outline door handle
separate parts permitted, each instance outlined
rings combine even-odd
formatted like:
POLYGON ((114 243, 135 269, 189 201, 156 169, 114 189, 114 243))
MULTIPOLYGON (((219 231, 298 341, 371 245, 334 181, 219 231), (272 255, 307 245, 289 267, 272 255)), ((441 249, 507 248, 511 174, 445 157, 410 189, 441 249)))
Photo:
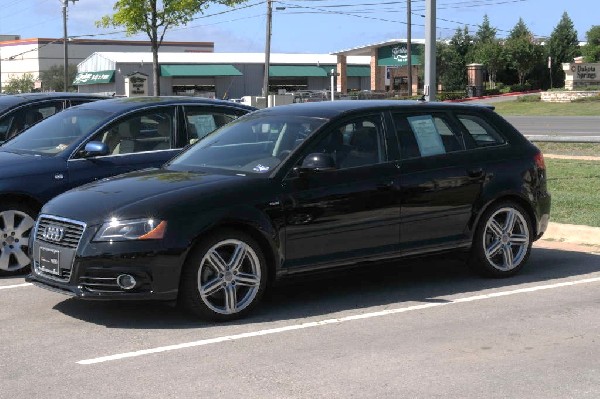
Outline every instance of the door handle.
POLYGON ((475 167, 477 168, 472 168, 467 170, 467 175, 471 178, 481 178, 484 174, 483 168, 479 167, 475 167))
POLYGON ((377 185, 377 190, 384 191, 390 190, 394 189, 394 182, 392 181, 388 182, 382 182, 377 185))

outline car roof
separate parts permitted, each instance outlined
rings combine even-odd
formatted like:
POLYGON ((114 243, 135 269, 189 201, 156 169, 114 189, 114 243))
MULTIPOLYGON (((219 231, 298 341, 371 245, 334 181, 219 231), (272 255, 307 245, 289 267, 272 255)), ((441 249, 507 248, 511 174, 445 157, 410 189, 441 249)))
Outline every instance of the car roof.
POLYGON ((493 110, 492 106, 481 104, 469 104, 404 100, 339 100, 337 101, 326 101, 320 102, 298 103, 263 109, 256 112, 259 114, 267 114, 275 116, 279 115, 283 116, 288 115, 315 117, 332 118, 350 112, 388 109, 413 111, 418 110, 438 111, 456 109, 460 109, 464 110, 471 109, 484 109, 493 110))
POLYGON ((66 99, 89 98, 105 99, 109 98, 108 96, 95 94, 60 92, 50 92, 46 93, 28 93, 4 95, 0 96, 0 109, 10 108, 14 106, 31 102, 56 99, 66 99))
POLYGON ((181 105, 185 104, 215 106, 216 105, 224 107, 228 107, 248 111, 254 111, 256 108, 230 101, 198 97, 184 96, 163 96, 159 97, 149 96, 142 96, 140 97, 120 97, 92 102, 80 105, 78 109, 102 110, 112 113, 120 113, 145 108, 152 105, 181 105))

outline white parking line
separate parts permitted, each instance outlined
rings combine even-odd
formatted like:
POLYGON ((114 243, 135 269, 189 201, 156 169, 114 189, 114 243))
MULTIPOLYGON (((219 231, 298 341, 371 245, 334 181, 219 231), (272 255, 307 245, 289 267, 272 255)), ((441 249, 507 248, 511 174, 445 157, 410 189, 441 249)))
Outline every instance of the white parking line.
POLYGON ((4 286, 0 286, 0 290, 7 289, 17 288, 29 286, 30 286, 34 285, 30 283, 24 283, 22 284, 10 285, 4 286))
MULTIPOLYGON (((512 290, 508 291, 504 291, 449 300, 446 302, 435 302, 412 306, 342 317, 286 326, 277 328, 267 329, 251 332, 225 336, 179 344, 159 347, 78 361, 77 364, 86 365, 100 363, 170 351, 193 347, 202 346, 224 342, 297 330, 333 324, 338 324, 346 322, 384 316, 436 307, 475 301, 532 292, 576 285, 594 283, 600 282, 600 277, 579 280, 512 290)), ((444 298, 434 298, 440 300, 444 300, 444 298)))

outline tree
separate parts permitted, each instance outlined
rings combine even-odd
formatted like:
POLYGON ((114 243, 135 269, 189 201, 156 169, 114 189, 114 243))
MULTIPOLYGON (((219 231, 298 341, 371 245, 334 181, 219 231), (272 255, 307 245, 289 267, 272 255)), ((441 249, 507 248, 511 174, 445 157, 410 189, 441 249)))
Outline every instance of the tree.
POLYGON ((499 41, 494 39, 493 41, 485 42, 478 44, 475 49, 474 52, 475 61, 484 65, 487 71, 490 88, 495 88, 496 79, 498 71, 504 68, 506 64, 504 52, 503 48, 499 41))
POLYGON ((34 85, 35 80, 32 74, 26 73, 20 76, 11 76, 8 81, 4 86, 3 93, 9 94, 28 93, 33 91, 34 85))
POLYGON ((554 29, 548 41, 547 54, 551 58, 552 62, 550 73, 555 86, 560 87, 564 86, 564 72, 561 64, 567 62, 572 62, 574 57, 578 56, 580 52, 578 41, 577 32, 572 21, 566 12, 564 12, 559 22, 554 29))
POLYGON ((464 90, 467 82, 466 77, 466 63, 472 59, 473 41, 466 26, 462 29, 458 28, 453 36, 448 43, 438 42, 436 48, 437 59, 436 59, 439 81, 444 90, 453 91, 464 90))
POLYGON ((103 16, 96 24, 101 27, 124 27, 128 36, 141 32, 146 33, 150 39, 153 58, 153 88, 155 97, 160 95, 160 90, 158 56, 158 50, 166 33, 170 28, 186 24, 193 20, 196 13, 201 13, 212 4, 218 4, 232 6, 241 3, 247 0, 117 0, 113 6, 114 14, 103 16))
POLYGON ((593 26, 587 31, 586 36, 587 42, 585 46, 583 46, 582 51, 586 62, 595 62, 600 61, 600 25, 593 26))
MULTIPOLYGON (((42 87, 44 91, 63 91, 64 87, 63 80, 64 82, 64 69, 62 65, 52 65, 48 70, 40 72, 40 79, 42 82, 42 87)), ((68 69, 68 81, 69 85, 68 90, 71 91, 76 91, 76 87, 72 85, 72 81, 73 82, 77 73, 77 66, 73 64, 69 64, 68 69)))
POLYGON ((542 47, 535 40, 533 35, 526 26, 521 17, 518 22, 511 31, 505 43, 505 51, 509 65, 517 71, 520 86, 524 85, 526 76, 537 64, 541 62, 542 54, 542 47))
POLYGON ((488 14, 484 15, 482 23, 479 28, 475 34, 475 45, 479 44, 488 43, 492 42, 496 40, 496 36, 497 30, 491 26, 487 15, 488 14))
POLYGON ((484 65, 488 74, 488 80, 491 88, 495 87, 496 78, 497 72, 503 68, 506 64, 503 49, 496 37, 497 30, 490 25, 488 15, 484 15, 483 21, 475 35, 475 41, 473 51, 473 60, 484 65))

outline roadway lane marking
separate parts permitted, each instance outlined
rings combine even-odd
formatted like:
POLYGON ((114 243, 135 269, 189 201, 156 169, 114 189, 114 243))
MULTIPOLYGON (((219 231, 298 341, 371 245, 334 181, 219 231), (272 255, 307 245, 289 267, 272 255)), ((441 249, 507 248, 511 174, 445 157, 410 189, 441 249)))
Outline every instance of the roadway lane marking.
POLYGON ((22 284, 10 285, 4 286, 0 286, 0 290, 7 289, 17 288, 29 286, 30 286, 34 285, 30 283, 24 283, 22 284))
MULTIPOLYGON (((488 294, 478 295, 450 300, 446 302, 435 302, 401 308, 389 309, 380 311, 342 317, 298 324, 275 328, 213 338, 179 344, 165 346, 89 359, 76 362, 81 365, 87 365, 112 361, 164 352, 214 344, 231 341, 310 328, 378 317, 437 307, 476 301, 539 291, 583 284, 597 283, 600 282, 600 277, 592 278, 546 285, 537 286, 507 291, 502 291, 488 294)), ((431 298, 438 300, 444 300, 444 298, 431 298)))

